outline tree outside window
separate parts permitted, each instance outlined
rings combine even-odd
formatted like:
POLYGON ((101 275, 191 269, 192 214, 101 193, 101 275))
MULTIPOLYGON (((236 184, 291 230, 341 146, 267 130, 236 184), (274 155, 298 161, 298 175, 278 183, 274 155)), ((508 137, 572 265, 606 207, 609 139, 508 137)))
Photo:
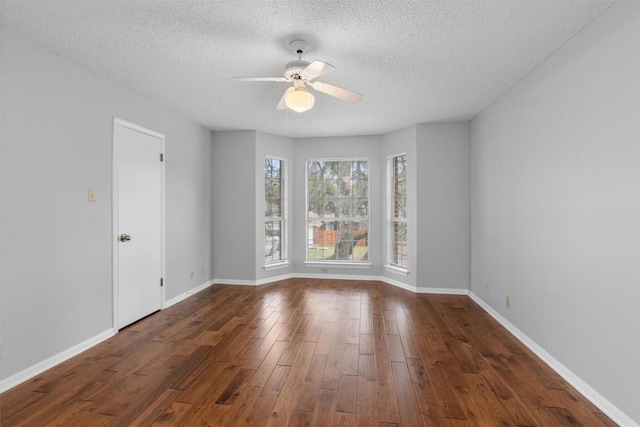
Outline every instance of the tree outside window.
POLYGON ((334 160, 312 159, 307 161, 307 261, 358 262, 368 262, 369 189, 368 187, 369 165, 368 159, 342 159, 334 160))

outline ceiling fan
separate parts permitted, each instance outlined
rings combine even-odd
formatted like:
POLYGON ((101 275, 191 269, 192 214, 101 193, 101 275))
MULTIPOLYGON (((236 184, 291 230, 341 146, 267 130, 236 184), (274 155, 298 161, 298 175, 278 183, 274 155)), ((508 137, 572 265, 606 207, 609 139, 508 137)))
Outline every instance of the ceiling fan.
POLYGON ((305 112, 313 107, 315 98, 307 89, 307 85, 319 92, 338 98, 351 103, 357 103, 362 99, 362 95, 358 93, 333 85, 313 80, 335 69, 331 64, 317 60, 311 63, 301 58, 309 43, 303 40, 294 40, 289 44, 298 56, 297 60, 289 61, 284 68, 284 77, 232 77, 231 80, 242 81, 257 81, 294 83, 285 92, 276 107, 277 110, 290 109, 297 112, 305 112))

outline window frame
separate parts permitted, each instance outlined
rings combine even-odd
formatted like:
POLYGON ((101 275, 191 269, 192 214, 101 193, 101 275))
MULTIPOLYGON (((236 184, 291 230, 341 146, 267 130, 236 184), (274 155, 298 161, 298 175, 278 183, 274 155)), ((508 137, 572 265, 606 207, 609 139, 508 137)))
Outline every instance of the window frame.
POLYGON ((267 261, 266 255, 263 256, 264 270, 269 270, 286 267, 290 264, 288 256, 288 214, 288 179, 289 169, 287 159, 279 156, 275 156, 266 154, 264 158, 263 167, 263 183, 265 190, 263 200, 265 204, 263 211, 263 216, 264 230, 262 238, 262 247, 266 238, 266 225, 268 222, 281 221, 280 240, 280 260, 267 261), (266 209, 267 198, 266 187, 266 172, 265 168, 267 160, 276 160, 280 162, 280 175, 281 183, 280 183, 282 203, 281 204, 281 216, 266 216, 266 209))
POLYGON ((386 181, 387 189, 386 206, 387 204, 386 227, 387 232, 386 259, 385 270, 405 276, 409 274, 408 264, 409 260, 408 253, 408 240, 409 232, 408 209, 408 178, 405 170, 405 205, 404 207, 405 217, 394 217, 396 199, 394 165, 394 160, 400 157, 405 157, 405 168, 408 162, 408 157, 406 152, 400 152, 387 156, 387 177, 386 181), (394 247, 395 243, 394 234, 394 226, 397 222, 405 224, 406 235, 405 248, 407 251, 406 261, 407 265, 403 265, 396 262, 394 258, 394 247))
MULTIPOLYGON (((305 171, 305 183, 304 187, 305 199, 305 209, 304 213, 305 219, 304 223, 305 229, 304 239, 305 255, 305 266, 310 267, 321 267, 325 268, 330 265, 336 266, 342 268, 371 268, 370 256, 367 260, 337 260, 309 259, 309 242, 308 238, 309 228, 309 193, 308 189, 309 179, 309 162, 347 162, 362 161, 367 163, 367 216, 364 220, 367 224, 367 234, 368 232, 367 243, 368 253, 371 253, 371 214, 371 162, 369 158, 365 157, 331 157, 327 158, 319 157, 306 158, 304 165, 305 171)), ((349 220, 363 220, 363 218, 356 218, 350 217, 349 220)))

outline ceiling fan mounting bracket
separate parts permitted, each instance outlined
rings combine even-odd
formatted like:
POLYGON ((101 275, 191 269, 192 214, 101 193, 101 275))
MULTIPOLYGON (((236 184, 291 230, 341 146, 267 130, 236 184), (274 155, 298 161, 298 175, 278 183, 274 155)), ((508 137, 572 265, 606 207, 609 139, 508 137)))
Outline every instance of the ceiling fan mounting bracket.
POLYGON ((291 47, 294 53, 300 55, 308 51, 309 46, 309 42, 305 40, 298 39, 290 42, 289 46, 291 47))

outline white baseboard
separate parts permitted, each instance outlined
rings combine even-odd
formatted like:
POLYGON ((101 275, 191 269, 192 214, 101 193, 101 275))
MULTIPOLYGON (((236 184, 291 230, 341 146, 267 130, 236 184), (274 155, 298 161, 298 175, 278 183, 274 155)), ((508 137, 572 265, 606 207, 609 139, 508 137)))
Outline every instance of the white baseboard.
POLYGON ((256 286, 257 282, 254 280, 250 280, 228 279, 217 279, 217 278, 212 281, 216 285, 229 285, 250 286, 256 286))
POLYGON ((258 286, 283 280, 290 279, 296 277, 294 273, 290 273, 286 274, 260 279, 255 282, 255 285, 258 286))
POLYGON ((0 382, 0 393, 10 389, 69 359, 108 339, 118 332, 113 329, 109 329, 87 340, 36 364, 5 379, 0 382))
POLYGON ((384 276, 364 275, 350 275, 332 274, 310 273, 288 273, 288 274, 255 280, 221 279, 215 279, 211 281, 217 285, 224 285, 259 286, 287 279, 296 278, 335 280, 379 281, 398 287, 411 292, 424 294, 469 295, 468 289, 456 288, 432 288, 416 287, 384 276))
POLYGON ((227 279, 214 279, 213 283, 217 285, 228 285, 251 286, 258 286, 279 281, 297 277, 299 277, 292 273, 287 274, 269 277, 257 280, 249 280, 227 279))
POLYGON ((454 295, 460 295, 469 296, 469 290, 460 288, 427 288, 417 287, 415 292, 421 294, 431 294, 454 295))
POLYGON ((215 280, 211 280, 204 283, 181 294, 165 302, 165 307, 163 308, 168 308, 199 292, 213 285, 215 280))
POLYGON ((379 276, 374 280, 378 280, 390 285, 406 290, 411 292, 418 293, 417 288, 417 287, 389 278, 385 276, 379 276))
POLYGON ((490 315, 504 327, 521 342, 533 352, 580 393, 591 402, 616 423, 621 426, 632 427, 640 427, 640 425, 634 421, 613 404, 595 390, 536 343, 495 310, 487 303, 474 293, 470 291, 468 295, 490 315))

